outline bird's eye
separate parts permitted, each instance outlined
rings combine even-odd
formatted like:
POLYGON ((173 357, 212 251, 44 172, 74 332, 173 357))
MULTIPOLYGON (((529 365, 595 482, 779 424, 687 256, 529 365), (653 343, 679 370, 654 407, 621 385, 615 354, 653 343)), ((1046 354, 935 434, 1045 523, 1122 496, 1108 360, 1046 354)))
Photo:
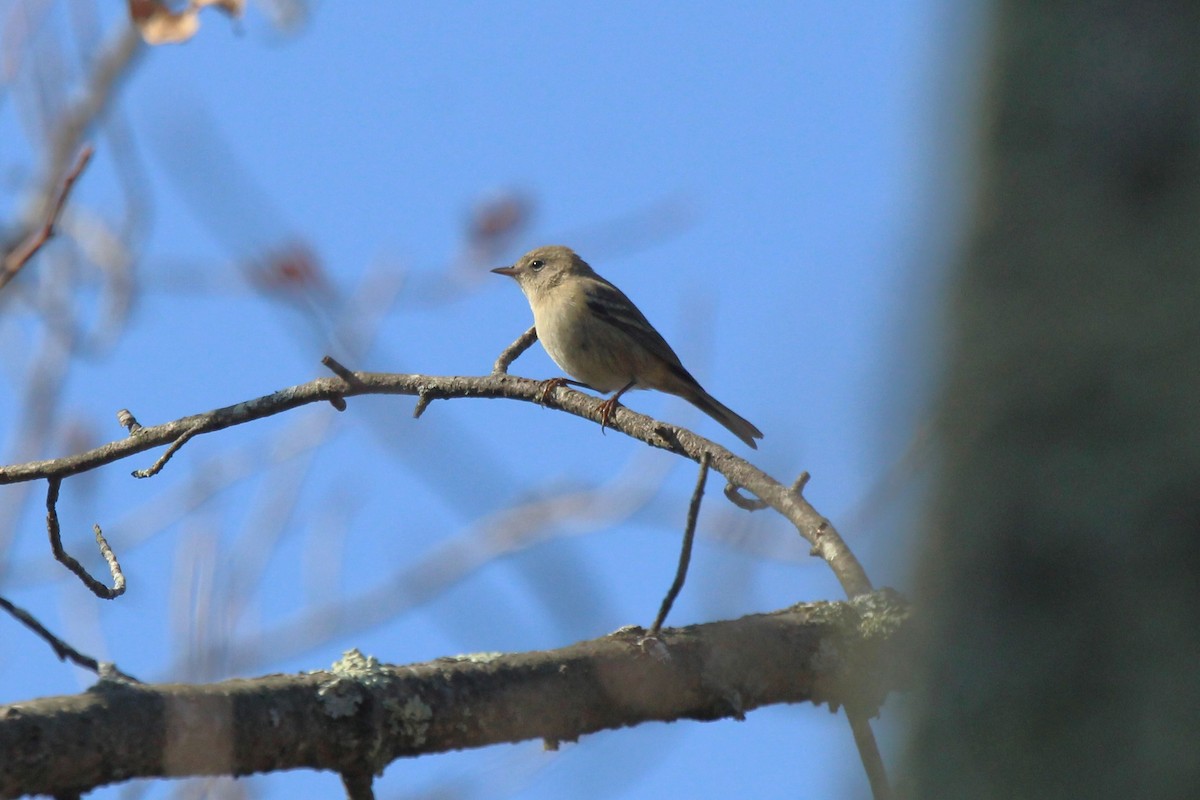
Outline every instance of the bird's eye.
POLYGON ((530 268, 535 271, 542 269, 545 265, 543 260, 538 259, 530 262, 530 268))

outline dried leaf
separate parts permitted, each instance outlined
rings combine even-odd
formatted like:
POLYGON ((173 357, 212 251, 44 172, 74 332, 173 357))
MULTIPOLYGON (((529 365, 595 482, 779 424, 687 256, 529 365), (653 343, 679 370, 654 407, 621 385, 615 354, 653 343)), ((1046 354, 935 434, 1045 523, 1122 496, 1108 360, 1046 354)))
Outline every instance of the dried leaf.
POLYGON ((152 45, 182 43, 193 37, 199 29, 199 10, 207 6, 214 6, 234 17, 240 16, 244 8, 244 0, 190 0, 185 8, 176 12, 167 7, 162 0, 129 0, 130 17, 145 41, 152 45))

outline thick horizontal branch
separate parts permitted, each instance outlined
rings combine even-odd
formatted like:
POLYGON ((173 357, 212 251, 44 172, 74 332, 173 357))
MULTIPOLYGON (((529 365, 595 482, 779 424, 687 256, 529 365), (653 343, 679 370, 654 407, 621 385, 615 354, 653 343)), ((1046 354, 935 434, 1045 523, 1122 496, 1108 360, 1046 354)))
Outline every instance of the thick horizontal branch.
POLYGON ((401 667, 382 665, 353 651, 329 671, 191 686, 101 682, 86 693, 0 706, 0 797, 33 793, 62 794, 135 778, 247 774, 297 768, 332 770, 344 774, 378 773, 396 758, 533 739, 545 739, 551 746, 589 733, 652 721, 733 719, 766 704, 808 702, 876 709, 888 692, 905 686, 901 653, 908 628, 908 608, 891 593, 875 593, 850 602, 805 604, 768 614, 665 631, 648 645, 638 627, 554 651, 461 656, 401 667))
MULTIPOLYGON (((508 399, 542 403, 545 383, 505 374, 470 377, 354 372, 352 382, 339 377, 321 378, 245 402, 155 426, 142 427, 125 438, 82 453, 51 460, 0 467, 0 484, 75 475, 187 437, 200 435, 285 412, 304 405, 363 395, 393 394, 419 396, 423 402, 459 398, 508 399)), ((608 422, 608 427, 649 444, 699 462, 705 451, 711 454, 711 467, 735 486, 743 488, 787 518, 812 545, 813 553, 828 561, 849 597, 869 592, 873 589, 862 567, 831 524, 798 493, 716 443, 689 431, 618 406, 608 422)), ((550 393, 545 404, 598 423, 596 397, 561 386, 550 393)))

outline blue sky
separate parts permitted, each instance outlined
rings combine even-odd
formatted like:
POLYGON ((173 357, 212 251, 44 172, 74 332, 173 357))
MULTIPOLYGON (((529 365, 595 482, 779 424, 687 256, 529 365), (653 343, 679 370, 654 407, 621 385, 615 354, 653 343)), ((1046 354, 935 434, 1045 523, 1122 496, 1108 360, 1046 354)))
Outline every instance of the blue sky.
MULTIPOLYGON (((138 303, 114 346, 73 365, 58 413, 95 443, 120 436, 113 413, 128 407, 147 425, 239 401, 324 374, 318 359, 331 351, 354 369, 480 375, 532 319, 513 282, 485 272, 538 244, 568 243, 634 299, 710 392, 765 431, 757 454, 682 402, 645 392, 626 396, 629 407, 693 427, 785 480, 810 470, 809 499, 840 528, 876 583, 902 584, 917 479, 901 473, 899 497, 863 508, 904 455, 919 426, 936 367, 937 285, 963 219, 963 175, 980 30, 979 9, 925 0, 899 3, 762 3, 744 11, 725 5, 615 3, 589 9, 561 4, 319 4, 304 29, 284 36, 255 11, 238 26, 210 13, 193 42, 146 51, 120 90, 111 119, 136 150, 137 260, 138 303), (464 224, 478 202, 512 194, 530 204, 530 223, 493 262, 479 263, 464 251, 464 224), (311 252, 327 284, 301 305, 249 285, 247 266, 298 242, 311 252), (356 351, 332 340, 330 318, 375 342, 356 351)), ((353 399, 344 415, 319 408, 194 440, 152 481, 128 478, 152 456, 63 484, 63 524, 84 533, 94 520, 105 526, 130 578, 127 596, 101 604, 47 562, 38 500, 0 487, 0 504, 25 503, 0 590, 76 643, 146 680, 195 679, 326 667, 350 646, 397 664, 462 652, 553 647, 651 620, 672 574, 694 468, 576 418, 513 402, 437 402, 415 422, 410 398, 353 399), (514 546, 382 624, 350 625, 315 645, 274 648, 254 661, 221 660, 205 649, 214 641, 252 642, 302 609, 396 584, 395 598, 420 582, 427 557, 448 542, 474 542, 515 504, 580 492, 602 500, 547 527, 536 545, 514 546), (327 426, 328 443, 295 457, 280 452, 327 426), (229 478, 230 486, 202 503, 195 493, 229 478), (234 482, 239 468, 273 465, 234 482)), ((684 723, 597 734, 549 755, 536 742, 393 764, 377 788, 386 797, 446 789, 477 797, 867 796, 845 719, 808 706, 756 710, 745 722, 684 723)), ((781 520, 735 511, 711 481, 691 576, 670 623, 687 624, 842 596, 836 583, 781 520), (750 544, 715 543, 717 532, 750 544)), ((75 691, 89 683, 6 620, 0 620, 3 702, 75 691)), ((114 152, 120 138, 96 134, 97 157, 71 201, 115 228, 129 211, 114 152)), ((11 102, 0 107, 0 168, 10 175, 34 169, 36 137, 11 102)), ((16 347, 32 348, 42 330, 28 307, 10 300, 0 324, 14 378, 28 368, 16 347)), ((252 780, 262 797, 329 796, 335 778, 301 773, 252 780)), ((559 373, 536 346, 511 371, 539 379, 559 373)), ((15 387, 0 389, 0 414, 9 420, 20 402, 15 387)), ((84 319, 99 307, 94 292, 72 300, 84 319)), ((39 36, 50 42, 68 26, 57 15, 39 36)), ((0 445, 11 454, 17 432, 6 431, 0 445)))

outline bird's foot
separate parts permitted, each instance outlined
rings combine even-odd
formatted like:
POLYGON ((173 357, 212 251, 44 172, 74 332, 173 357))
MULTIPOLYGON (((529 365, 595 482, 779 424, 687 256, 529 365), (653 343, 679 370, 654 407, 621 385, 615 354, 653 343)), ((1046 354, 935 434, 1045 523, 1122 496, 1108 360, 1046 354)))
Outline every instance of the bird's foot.
POLYGON ((565 378, 558 377, 545 380, 541 382, 541 393, 539 403, 545 406, 552 392, 557 388, 568 385, 572 382, 565 378))
POLYGON ((599 414, 602 434, 609 422, 618 404, 619 393, 601 402, 597 405, 596 410, 599 414))

